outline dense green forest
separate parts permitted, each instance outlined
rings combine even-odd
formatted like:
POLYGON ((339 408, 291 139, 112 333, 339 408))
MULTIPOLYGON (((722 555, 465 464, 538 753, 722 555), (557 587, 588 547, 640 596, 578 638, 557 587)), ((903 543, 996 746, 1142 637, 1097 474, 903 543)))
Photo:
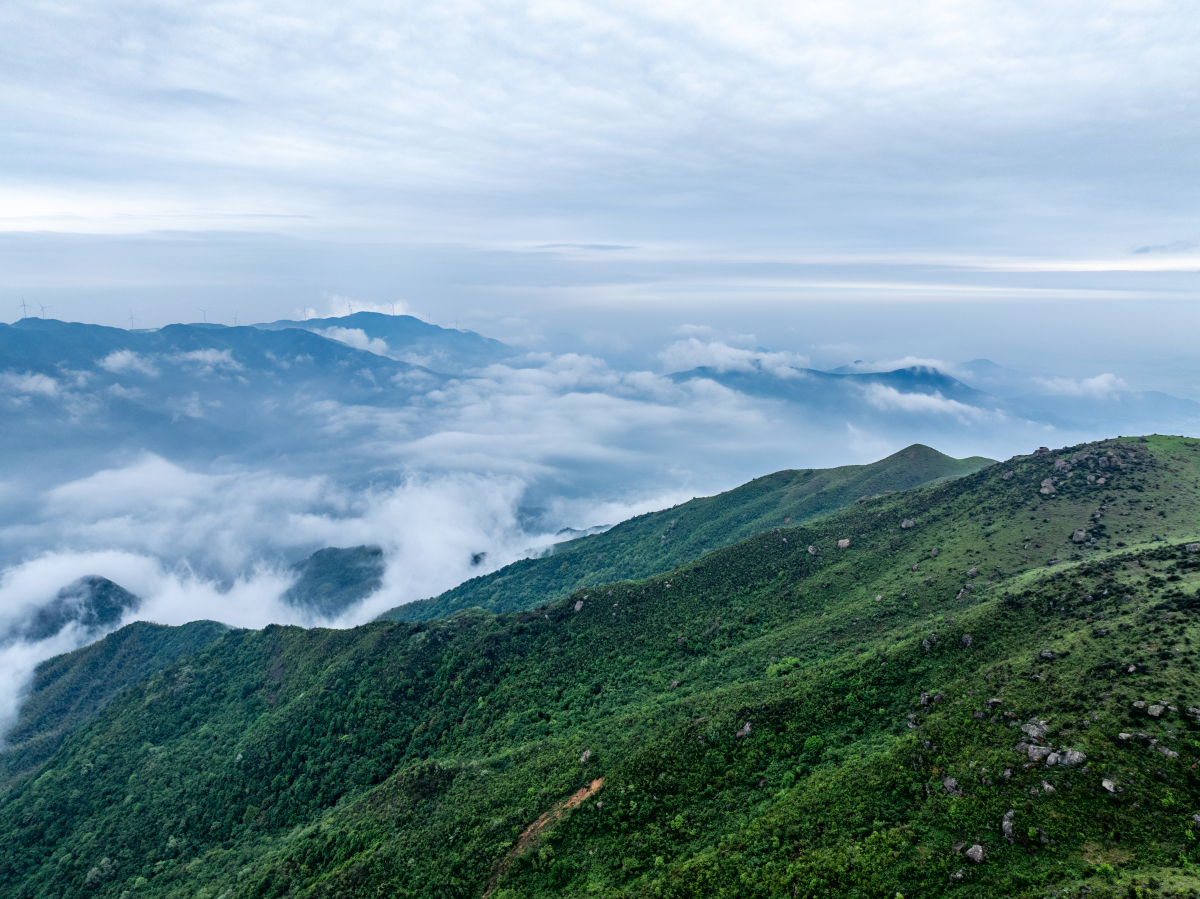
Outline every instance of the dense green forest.
POLYGON ((471 608, 427 623, 383 621, 344 631, 282 627, 230 631, 120 693, 30 777, 0 793, 0 895, 18 897, 461 897, 964 896, 1197 895, 1200 693, 1193 643, 1200 600, 1200 449, 1193 440, 1157 436, 1114 440, 1011 459, 955 480, 864 500, 808 524, 780 526, 649 578, 587 586, 530 610, 498 614, 471 608))
POLYGON ((860 500, 970 474, 995 462, 982 456, 956 460, 922 444, 915 444, 877 462, 826 469, 785 470, 761 477, 717 496, 696 498, 669 509, 633 517, 604 532, 557 544, 552 556, 518 561, 488 575, 474 578, 436 597, 396 607, 379 617, 399 621, 421 621, 444 617, 456 611, 476 607, 495 613, 526 610, 587 586, 643 578, 669 571, 706 553, 780 526, 797 525, 817 520, 860 500))
POLYGON ((86 647, 45 661, 37 667, 28 693, 21 705, 17 720, 5 735, 4 749, 0 754, 0 789, 10 786, 15 780, 36 770, 82 724, 100 711, 126 688, 216 639, 228 630, 227 626, 211 621, 197 621, 178 627, 136 622, 86 647))

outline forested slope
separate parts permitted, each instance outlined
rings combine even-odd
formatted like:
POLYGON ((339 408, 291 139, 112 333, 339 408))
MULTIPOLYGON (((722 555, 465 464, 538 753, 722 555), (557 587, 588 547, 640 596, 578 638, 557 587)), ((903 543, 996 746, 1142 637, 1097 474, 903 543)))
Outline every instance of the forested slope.
POLYGON ((94 716, 126 688, 216 639, 228 630, 227 626, 211 621, 198 621, 175 627, 137 622, 77 651, 49 659, 38 666, 28 694, 22 701, 17 720, 4 736, 3 750, 0 754, 0 788, 33 771, 56 751, 65 739, 86 720, 94 716))
POLYGON ((957 480, 856 504, 815 523, 760 534, 655 578, 585 589, 535 610, 497 616, 472 610, 430 623, 379 622, 347 631, 282 628, 233 632, 124 693, 62 747, 37 776, 0 796, 0 894, 7 896, 349 897, 728 896, 1061 896, 1195 893, 1199 689, 1196 662, 1198 449, 1190 440, 1120 440, 1012 460, 957 480))
POLYGON ((496 613, 525 610, 593 584, 642 578, 669 571, 710 551, 777 527, 801 524, 826 516, 859 500, 970 474, 994 462, 982 457, 955 459, 924 445, 915 444, 877 462, 826 469, 783 470, 714 496, 697 498, 672 508, 635 517, 604 532, 557 545, 552 556, 518 561, 491 574, 468 581, 436 597, 397 607, 379 617, 399 621, 429 620, 474 606, 496 613))

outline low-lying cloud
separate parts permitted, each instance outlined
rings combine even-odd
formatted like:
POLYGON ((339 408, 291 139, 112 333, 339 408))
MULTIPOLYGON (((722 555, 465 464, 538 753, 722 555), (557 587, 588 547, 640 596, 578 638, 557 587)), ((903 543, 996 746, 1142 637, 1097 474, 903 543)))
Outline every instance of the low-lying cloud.
POLYGON ((939 391, 929 394, 923 393, 903 392, 891 386, 876 383, 867 385, 864 389, 865 398, 872 406, 883 411, 897 411, 909 413, 949 415, 963 422, 979 421, 999 416, 1001 413, 976 407, 944 396, 939 391))
POLYGON ((1107 397, 1112 394, 1129 390, 1125 381, 1111 373, 1104 373, 1091 378, 1080 379, 1062 378, 1046 378, 1036 377, 1032 380, 1040 387, 1043 393, 1050 395, 1101 398, 1107 397))
POLYGON ((390 356, 388 344, 382 339, 368 337, 364 330, 356 328, 352 329, 337 327, 331 327, 315 332, 321 335, 359 349, 383 356, 390 356))
POLYGON ((136 372, 154 378, 159 377, 159 370, 150 360, 131 350, 119 350, 111 353, 98 363, 100 367, 111 373, 118 374, 129 372, 136 372))
POLYGON ((742 349, 718 340, 703 341, 692 335, 684 340, 676 341, 657 354, 665 370, 669 372, 680 372, 703 367, 722 373, 729 372, 766 372, 780 378, 796 378, 804 376, 801 370, 810 367, 809 357, 789 352, 771 352, 760 349, 742 349))

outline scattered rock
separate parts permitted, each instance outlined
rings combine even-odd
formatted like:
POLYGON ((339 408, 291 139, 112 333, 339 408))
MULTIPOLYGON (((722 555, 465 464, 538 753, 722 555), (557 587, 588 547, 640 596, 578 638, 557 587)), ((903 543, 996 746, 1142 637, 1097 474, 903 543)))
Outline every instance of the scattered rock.
POLYGON ((1071 539, 1075 544, 1083 543, 1087 538, 1086 532, 1082 529, 1077 529, 1072 533, 1071 539))
POLYGON ((680 681, 676 680, 677 681, 673 681, 670 685, 670 689, 675 689, 680 685, 680 681))
POLYGON ((1115 784, 1113 780, 1107 779, 1102 779, 1102 785, 1103 789, 1110 793, 1116 793, 1117 789, 1115 784))
POLYGON ((882 595, 878 595, 874 598, 876 602, 882 601, 883 598, 882 595))
POLYGON ((587 762, 590 757, 591 757, 592 753, 590 749, 586 749, 582 754, 580 758, 580 762, 583 763, 587 762))
POLYGON ((815 556, 818 552, 817 548, 813 545, 809 545, 807 550, 809 554, 815 556))
POLYGON ((902 529, 906 529, 911 528, 915 526, 915 522, 910 519, 906 519, 902 521, 901 526, 902 529))
POLYGON ((746 737, 752 732, 752 725, 747 721, 742 728, 735 733, 735 737, 739 739, 746 737))
POLYGON ((1003 480, 1010 480, 1014 476, 1014 472, 1008 470, 1002 477, 1003 480))
POLYGON ((952 777, 948 777, 943 780, 943 788, 946 793, 951 794, 955 794, 958 789, 958 784, 956 779, 952 777))
POLYGON ((1060 755, 1056 752, 1051 752, 1046 758, 1046 765, 1049 767, 1056 766, 1060 760, 1060 755))
POLYGON ((1046 781, 1042 779, 1041 783, 1042 791, 1049 795, 1053 795, 1056 791, 1054 787, 1046 781))
POLYGON ((935 558, 939 555, 940 549, 936 548, 931 549, 929 554, 931 558, 935 558))
POLYGON ((963 634, 960 641, 962 646, 965 648, 973 647, 973 638, 971 634, 963 634))
POLYGON ((960 869, 949 875, 949 878, 952 883, 958 883, 962 882, 965 876, 965 870, 960 869))
POLYGON ((966 857, 976 864, 981 864, 985 859, 985 850, 980 844, 973 844, 965 853, 966 857))
POLYGON ((1147 703, 1139 700, 1132 703, 1133 708, 1140 710, 1145 710, 1147 707, 1147 703))
POLYGON ((1043 761, 1051 754, 1051 750, 1047 747, 1032 745, 1027 749, 1027 755, 1030 760, 1035 763, 1043 761))
POLYGON ((1004 837, 1011 846, 1014 842, 1013 829, 1013 819, 1015 815, 1015 811, 1010 809, 1002 818, 1001 830, 1004 837))
POLYGON ((844 538, 837 541, 837 545, 839 549, 843 549, 848 548, 850 544, 850 540, 848 538, 844 538))
POLYGON ((1200 552, 1200 543, 1188 543, 1185 548, 1187 552, 1192 553, 1200 552))
POLYGON ((911 570, 915 572, 918 571, 918 565, 914 564, 913 566, 912 564, 911 570))
POLYGON ((1106 628, 1097 628, 1093 630, 1093 635, 1096 637, 1103 637, 1107 635, 1108 631, 1106 628))
POLYGON ((1046 660, 1053 660, 1057 658, 1056 653, 1049 649, 1043 649, 1039 654, 1039 658, 1046 660))
POLYGON ((999 706, 1004 704, 1002 699, 996 698, 988 699, 986 705, 989 710, 993 710, 999 706))
POLYGON ((580 600, 575 603, 574 607, 574 611, 577 612, 581 611, 584 606, 584 602, 580 600))
POLYGON ((1035 740, 1042 741, 1048 730, 1047 722, 1031 719, 1031 721, 1021 726, 1021 731, 1035 740))
POLYGON ((1167 710, 1164 706, 1155 704, 1150 706, 1147 710, 1149 715, 1156 718, 1161 716, 1167 710))
POLYGON ((923 706, 928 706, 930 702, 930 694, 923 692, 920 696, 920 704, 923 706))
POLYGON ((1055 493, 1055 488, 1053 485, 1053 479, 1047 478, 1042 481, 1039 492, 1044 495, 1051 495, 1055 493))
POLYGON ((1178 758, 1179 756, 1178 752, 1172 750, 1164 746, 1160 746, 1156 747, 1158 751, 1166 757, 1172 759, 1178 758))
POLYGON ((1127 741, 1132 738, 1133 735, 1131 733, 1123 732, 1118 732, 1118 738, 1123 741, 1127 741))
POLYGON ((1075 767, 1086 762, 1086 754, 1081 751, 1075 750, 1067 750, 1060 754, 1059 764, 1068 767, 1075 767))

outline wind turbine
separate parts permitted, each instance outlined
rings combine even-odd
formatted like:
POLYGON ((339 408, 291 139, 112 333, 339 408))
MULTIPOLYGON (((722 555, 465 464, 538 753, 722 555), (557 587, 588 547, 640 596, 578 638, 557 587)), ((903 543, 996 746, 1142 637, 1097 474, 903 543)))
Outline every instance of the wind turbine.
POLYGON ((239 326, 238 325, 238 313, 239 312, 235 311, 235 327, 239 326))
POLYGON ((352 304, 350 300, 347 300, 348 312, 349 315, 353 315, 353 313, 352 304))
POLYGON ((27 318, 27 305, 24 300, 22 294, 22 301, 21 306, 23 313, 22 318, 27 318))
POLYGON ((198 310, 202 312, 202 314, 204 323, 207 323, 206 312, 207 314, 207 309, 197 307, 200 309, 198 310))
POLYGON ((130 330, 134 330, 135 319, 133 315, 132 310, 130 310, 130 314, 129 318, 130 324, 130 330))
POLYGON ((38 302, 41 312, 41 316, 45 321, 45 313, 46 309, 53 307, 47 307, 42 304, 38 302))
POLYGON ((395 314, 394 307, 395 306, 394 302, 390 303, 389 304, 391 308, 391 314, 394 318, 395 314))

